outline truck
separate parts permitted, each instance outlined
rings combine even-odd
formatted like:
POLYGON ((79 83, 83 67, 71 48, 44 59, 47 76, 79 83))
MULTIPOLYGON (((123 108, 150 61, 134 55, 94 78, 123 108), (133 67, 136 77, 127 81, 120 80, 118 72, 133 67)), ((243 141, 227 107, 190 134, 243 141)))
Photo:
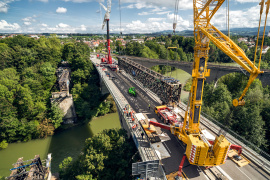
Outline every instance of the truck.
POLYGON ((128 91, 129 94, 135 97, 137 96, 137 94, 135 88, 136 87, 130 87, 128 91))
POLYGON ((155 108, 155 112, 161 120, 162 120, 164 124, 173 124, 177 122, 177 115, 170 109, 165 105, 161 105, 163 106, 156 106, 155 108))

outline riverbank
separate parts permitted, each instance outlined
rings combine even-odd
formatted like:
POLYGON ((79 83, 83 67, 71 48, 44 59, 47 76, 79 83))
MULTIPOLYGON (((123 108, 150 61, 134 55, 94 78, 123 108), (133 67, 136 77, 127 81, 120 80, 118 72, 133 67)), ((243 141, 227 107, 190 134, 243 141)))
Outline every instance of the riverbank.
POLYGON ((119 120, 118 113, 111 113, 101 117, 93 118, 90 123, 87 123, 73 127, 64 131, 57 133, 44 139, 37 139, 26 142, 16 143, 11 143, 8 148, 0 151, 0 176, 9 176, 10 171, 8 170, 12 168, 12 164, 16 162, 19 157, 24 157, 24 160, 32 159, 34 155, 39 154, 41 159, 45 159, 48 153, 52 153, 52 172, 58 172, 59 166, 63 159, 69 156, 76 158, 80 153, 86 139, 96 134, 105 129, 116 128, 120 128, 121 126, 119 120))

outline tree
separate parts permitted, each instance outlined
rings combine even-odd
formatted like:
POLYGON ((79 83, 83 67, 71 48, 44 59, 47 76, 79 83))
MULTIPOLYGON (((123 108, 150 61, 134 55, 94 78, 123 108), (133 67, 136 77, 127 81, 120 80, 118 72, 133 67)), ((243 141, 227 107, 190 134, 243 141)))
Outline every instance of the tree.
POLYGON ((2 140, 4 141, 0 142, 0 150, 3 149, 7 148, 8 146, 8 144, 6 140, 2 140))
POLYGON ((158 59, 158 55, 153 51, 150 49, 148 48, 150 47, 145 46, 142 50, 140 54, 141 54, 142 57, 153 59, 158 59))
POLYGON ((63 121, 62 118, 63 118, 63 114, 62 110, 56 105, 54 103, 51 107, 50 118, 51 119, 53 124, 56 130, 59 127, 63 121))
POLYGON ((132 179, 131 174, 131 165, 137 158, 132 159, 136 151, 135 145, 131 139, 128 139, 125 130, 121 129, 109 129, 111 130, 106 130, 86 140, 82 153, 76 161, 72 162, 66 159, 61 163, 61 171, 64 169, 64 172, 60 173, 60 178, 70 177, 68 179, 101 179, 105 180, 114 179, 132 179), (114 175, 112 178, 112 174, 114 175))

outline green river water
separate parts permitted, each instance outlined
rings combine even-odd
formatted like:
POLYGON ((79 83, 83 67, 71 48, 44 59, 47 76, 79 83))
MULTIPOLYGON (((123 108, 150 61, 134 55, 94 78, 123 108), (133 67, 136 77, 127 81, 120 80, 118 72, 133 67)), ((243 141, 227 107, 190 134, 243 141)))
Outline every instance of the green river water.
POLYGON ((34 158, 35 155, 39 154, 41 157, 41 159, 45 159, 48 153, 52 153, 52 172, 57 172, 59 164, 61 163, 63 159, 69 156, 74 158, 78 156, 83 146, 86 139, 101 131, 105 129, 116 128, 120 128, 121 126, 119 120, 118 113, 113 113, 102 117, 95 118, 89 123, 82 125, 77 126, 43 139, 32 140, 24 143, 15 143, 9 144, 8 148, 0 151, 0 176, 9 176, 10 172, 9 169, 13 168, 12 164, 16 162, 19 157, 23 157, 25 161, 26 160, 34 158))

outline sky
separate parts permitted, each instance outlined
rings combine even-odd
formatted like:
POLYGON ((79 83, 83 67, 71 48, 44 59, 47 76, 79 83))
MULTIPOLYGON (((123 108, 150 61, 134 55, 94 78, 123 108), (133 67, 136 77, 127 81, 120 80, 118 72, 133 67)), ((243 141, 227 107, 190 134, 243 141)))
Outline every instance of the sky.
MULTIPOLYGON (((98 0, 0 0, 0 33, 106 33, 106 26, 102 31, 102 25, 105 13, 105 10, 99 5, 98 0)), ((128 33, 146 33, 157 32, 167 30, 172 30, 173 22, 174 18, 175 0, 112 0, 110 19, 110 32, 117 33, 123 32, 123 34, 128 33), (120 27, 120 16, 121 18, 121 30, 120 27), (119 9, 119 1, 121 7, 119 9)), ((229 0, 230 18, 230 28, 247 27, 258 27, 259 15, 260 8, 259 4, 260 0, 229 0)), ((179 0, 179 8, 177 18, 177 24, 176 31, 189 30, 193 30, 193 0, 179 0)), ((226 16, 227 0, 226 0, 210 22, 221 30, 226 29, 226 16)), ((99 0, 106 6, 107 6, 107 0, 99 0)))

